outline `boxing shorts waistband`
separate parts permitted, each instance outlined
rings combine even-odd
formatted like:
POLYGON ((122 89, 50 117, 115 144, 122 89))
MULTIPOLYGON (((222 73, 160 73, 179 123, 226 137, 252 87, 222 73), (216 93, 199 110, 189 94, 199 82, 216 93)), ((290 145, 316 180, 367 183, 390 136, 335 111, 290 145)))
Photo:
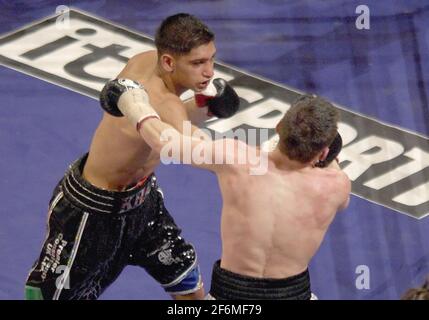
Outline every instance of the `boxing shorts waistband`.
POLYGON ((142 205, 152 188, 156 187, 156 178, 154 174, 149 175, 143 184, 137 184, 135 187, 125 191, 111 191, 99 188, 93 185, 84 179, 82 175, 84 165, 87 159, 88 153, 83 156, 70 165, 68 170, 61 182, 61 187, 65 197, 78 207, 88 212, 112 214, 125 213, 130 212, 134 209, 142 205))
POLYGON ((278 279, 256 278, 235 273, 224 269, 220 267, 220 260, 218 260, 213 267, 210 295, 218 300, 309 300, 311 296, 310 279, 308 269, 297 275, 282 279, 278 279))

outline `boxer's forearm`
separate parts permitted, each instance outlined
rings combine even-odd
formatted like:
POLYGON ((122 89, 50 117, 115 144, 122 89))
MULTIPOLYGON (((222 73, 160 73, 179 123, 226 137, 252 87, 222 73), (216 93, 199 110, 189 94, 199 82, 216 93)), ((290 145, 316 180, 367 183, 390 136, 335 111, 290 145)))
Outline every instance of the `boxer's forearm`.
POLYGON ((208 141, 199 138, 183 135, 169 124, 163 122, 157 118, 148 118, 139 124, 139 132, 141 136, 154 152, 163 155, 163 148, 169 148, 167 150, 175 150, 172 152, 168 152, 167 156, 171 157, 180 162, 183 163, 184 155, 185 152, 189 152, 192 154, 193 149, 206 143, 208 148, 211 148, 212 141, 208 141))
POLYGON ((145 141, 156 153, 160 154, 163 147, 169 143, 168 140, 163 137, 163 132, 166 136, 167 132, 169 137, 177 138, 174 140, 181 140, 182 136, 178 131, 171 126, 167 124, 156 118, 149 118, 141 123, 139 127, 139 132, 141 136, 145 141))

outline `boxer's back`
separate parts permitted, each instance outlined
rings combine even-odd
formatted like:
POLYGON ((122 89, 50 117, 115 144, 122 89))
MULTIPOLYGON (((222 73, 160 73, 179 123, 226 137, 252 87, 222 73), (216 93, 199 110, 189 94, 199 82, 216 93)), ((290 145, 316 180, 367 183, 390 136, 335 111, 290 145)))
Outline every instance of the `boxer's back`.
POLYGON ((283 278, 297 274, 305 270, 310 260, 320 245, 328 227, 340 206, 348 197, 348 180, 342 172, 334 169, 305 168, 300 170, 281 170, 269 163, 268 173, 259 176, 249 175, 247 166, 235 166, 226 174, 218 173, 224 203, 223 207, 221 228, 222 232, 222 267, 231 271, 255 277, 276 278, 283 278))

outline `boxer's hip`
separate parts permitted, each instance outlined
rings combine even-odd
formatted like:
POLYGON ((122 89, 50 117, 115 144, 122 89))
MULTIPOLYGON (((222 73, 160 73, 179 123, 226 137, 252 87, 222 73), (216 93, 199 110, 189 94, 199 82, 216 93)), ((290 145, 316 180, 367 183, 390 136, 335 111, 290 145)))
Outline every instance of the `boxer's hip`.
POLYGON ((156 177, 152 174, 147 177, 146 181, 137 185, 130 189, 125 191, 111 191, 99 188, 93 185, 83 178, 82 172, 88 155, 86 154, 71 164, 60 184, 65 197, 76 206, 88 212, 99 213, 125 213, 137 208, 143 204, 147 196, 156 185, 156 177))
POLYGON ((238 274, 224 269, 220 267, 220 260, 214 264, 212 275, 212 279, 210 291, 210 296, 216 299, 241 300, 255 299, 266 300, 309 300, 311 296, 310 279, 308 269, 297 275, 282 279, 276 279, 256 278, 238 274))

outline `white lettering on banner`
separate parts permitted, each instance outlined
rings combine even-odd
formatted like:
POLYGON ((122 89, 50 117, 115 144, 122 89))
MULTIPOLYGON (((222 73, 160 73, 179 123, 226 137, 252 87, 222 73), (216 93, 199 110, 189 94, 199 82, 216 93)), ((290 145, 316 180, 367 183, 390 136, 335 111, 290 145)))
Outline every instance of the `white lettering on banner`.
POLYGON ((425 183, 405 192, 393 198, 393 201, 409 206, 416 206, 424 203, 428 201, 429 201, 429 182, 425 183))
POLYGON ((252 89, 239 86, 234 86, 234 89, 240 97, 241 98, 245 100, 249 103, 252 103, 263 98, 264 97, 261 93, 257 91, 252 89))
POLYGON ((82 68, 92 76, 110 79, 117 75, 125 65, 127 59, 140 52, 154 49, 153 45, 146 44, 93 23, 70 16, 68 29, 58 29, 55 24, 47 25, 5 44, 0 47, 0 54, 4 56, 47 72, 78 83, 96 90, 101 90, 103 83, 99 81, 88 79, 71 74, 65 69, 65 65, 86 56, 86 62, 83 62, 82 68), (32 52, 50 43, 54 43, 44 53, 31 58, 25 53, 32 52), (109 52, 104 55, 96 52, 105 50, 108 46, 112 46, 109 52), (92 60, 90 56, 97 54, 98 58, 92 60))
POLYGON ((420 171, 429 166, 429 153, 425 152, 419 148, 415 147, 403 155, 413 160, 390 171, 384 174, 374 178, 364 183, 364 185, 372 188, 378 190, 385 187, 389 185, 397 182, 411 175, 420 171))
POLYGON ((346 146, 356 138, 358 134, 358 131, 353 127, 343 122, 339 122, 338 125, 338 131, 340 134, 342 138, 343 146, 346 146))
POLYGON ((400 143, 387 139, 372 135, 365 138, 342 149, 340 161, 351 161, 342 169, 348 176, 351 181, 355 180, 374 164, 381 163, 393 159, 402 154, 404 148, 400 143), (377 149, 374 153, 364 154, 372 149, 377 149))
POLYGON ((221 78, 229 82, 230 80, 231 82, 234 78, 234 76, 228 73, 223 72, 218 69, 215 68, 214 73, 213 79, 220 78, 221 78))
POLYGON ((266 152, 272 152, 276 147, 279 141, 279 136, 278 134, 274 134, 273 136, 266 141, 262 143, 261 147, 261 151, 262 150, 266 152))

